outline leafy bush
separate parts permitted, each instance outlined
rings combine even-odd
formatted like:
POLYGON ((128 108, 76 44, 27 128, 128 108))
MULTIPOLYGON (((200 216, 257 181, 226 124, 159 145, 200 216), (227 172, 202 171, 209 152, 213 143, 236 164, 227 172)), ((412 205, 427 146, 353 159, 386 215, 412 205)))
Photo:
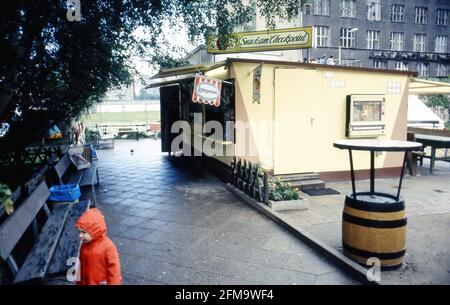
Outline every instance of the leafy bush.
POLYGON ((294 200, 300 199, 299 194, 299 190, 296 188, 292 188, 289 183, 285 183, 280 180, 279 178, 275 178, 271 176, 269 178, 269 199, 273 201, 294 200))
POLYGON ((4 184, 0 184, 0 205, 3 205, 7 215, 9 215, 13 212, 14 208, 13 202, 11 199, 12 192, 8 186, 9 185, 4 184))
POLYGON ((91 143, 95 142, 96 138, 98 137, 98 133, 97 133, 92 130, 88 128, 86 128, 85 131, 85 139, 86 143, 91 143))

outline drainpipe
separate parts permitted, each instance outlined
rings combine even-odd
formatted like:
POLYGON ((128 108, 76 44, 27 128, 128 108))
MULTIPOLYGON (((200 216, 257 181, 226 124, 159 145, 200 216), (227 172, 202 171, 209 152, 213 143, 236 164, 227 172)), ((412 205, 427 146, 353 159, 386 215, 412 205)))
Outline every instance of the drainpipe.
POLYGON ((276 71, 279 67, 274 67, 273 72, 273 80, 272 84, 273 88, 272 101, 272 170, 273 176, 275 173, 275 153, 276 149, 275 140, 276 130, 275 117, 276 119, 275 112, 275 81, 276 71))
MULTIPOLYGON (((300 8, 298 13, 298 17, 300 25, 301 28, 303 25, 303 15, 302 8, 300 8)), ((300 49, 299 52, 299 62, 301 62, 302 61, 304 57, 303 56, 303 49, 300 49)))

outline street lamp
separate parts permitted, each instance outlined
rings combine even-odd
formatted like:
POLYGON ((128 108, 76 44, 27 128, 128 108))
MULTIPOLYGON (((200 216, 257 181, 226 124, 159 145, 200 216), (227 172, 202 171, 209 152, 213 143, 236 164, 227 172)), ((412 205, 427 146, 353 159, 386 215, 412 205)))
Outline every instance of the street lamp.
MULTIPOLYGON (((341 64, 341 60, 342 56, 341 52, 342 54, 341 47, 341 41, 339 41, 339 45, 338 52, 339 53, 338 58, 339 56, 338 60, 340 66, 341 64)), ((355 32, 359 29, 357 28, 353 28, 351 29, 346 33, 350 33, 355 32)))

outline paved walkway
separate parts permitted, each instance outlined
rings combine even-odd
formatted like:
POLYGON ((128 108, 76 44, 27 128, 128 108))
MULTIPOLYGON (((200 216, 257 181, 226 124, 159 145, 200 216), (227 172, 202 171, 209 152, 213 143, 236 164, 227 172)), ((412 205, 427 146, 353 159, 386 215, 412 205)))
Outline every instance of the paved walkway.
POLYGON ((115 149, 98 151, 100 167, 99 171, 101 183, 97 196, 99 208, 104 212, 109 229, 108 233, 119 249, 125 284, 329 284, 354 284, 358 283, 266 217, 241 202, 224 188, 215 177, 201 178, 173 165, 165 156, 159 154, 160 142, 152 140, 130 141, 116 141, 115 149))
MULTIPOLYGON (((408 218, 407 251, 405 257, 405 264, 399 269, 395 271, 386 271, 381 274, 381 284, 450 284, 450 171, 449 164, 441 161, 437 162, 433 175, 429 174, 428 160, 424 160, 424 167, 419 168, 419 175, 414 177, 407 174, 403 182, 401 195, 404 199, 408 218)), ((326 183, 326 186, 339 191, 340 195, 314 196, 307 196, 310 200, 310 208, 306 211, 285 212, 281 213, 288 218, 290 223, 294 223, 301 226, 306 231, 336 249, 342 252, 341 233, 341 220, 345 194, 351 191, 351 183, 347 181, 326 183)), ((398 186, 398 179, 377 179, 375 187, 377 191, 396 193, 398 186)), ((369 190, 369 180, 355 182, 357 190, 369 190)))

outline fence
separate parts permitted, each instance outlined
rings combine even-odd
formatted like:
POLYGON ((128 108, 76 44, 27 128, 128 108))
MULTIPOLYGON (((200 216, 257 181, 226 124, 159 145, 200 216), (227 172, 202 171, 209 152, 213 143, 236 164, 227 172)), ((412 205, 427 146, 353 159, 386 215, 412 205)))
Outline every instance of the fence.
POLYGON ((97 104, 93 107, 92 113, 98 113, 119 112, 136 112, 155 111, 160 112, 160 105, 159 100, 139 100, 137 101, 110 101, 97 104))
POLYGON ((342 60, 341 58, 340 63, 338 60, 338 65, 346 66, 357 67, 362 67, 362 64, 360 60, 342 60))
MULTIPOLYGON (((11 196, 12 201, 15 203, 19 201, 24 196, 30 194, 38 183, 43 180, 49 169, 52 164, 60 159, 67 149, 67 147, 60 146, 50 147, 41 146, 43 147, 31 147, 22 152, 0 152, 0 159, 1 164, 0 171, 0 180, 4 180, 10 187, 15 188, 11 196)), ((0 223, 4 220, 5 212, 3 205, 0 205, 0 223)))
POLYGON ((52 156, 56 155, 60 155, 63 150, 63 146, 40 146, 38 147, 31 147, 27 148, 23 151, 19 152, 0 151, 0 164, 3 166, 32 165, 30 166, 36 165, 47 162, 52 156))
POLYGON ((144 133, 151 132, 150 137, 157 138, 159 137, 161 129, 160 128, 160 123, 140 124, 135 124, 131 123, 129 124, 88 124, 86 127, 94 138, 86 141, 93 141, 97 144, 103 141, 107 140, 112 141, 112 147, 114 147, 113 140, 121 134, 134 134, 138 141, 140 134, 144 133))
POLYGON ((256 199, 261 202, 267 204, 269 200, 269 174, 262 169, 259 164, 253 164, 239 158, 235 158, 231 164, 232 174, 232 178, 231 180, 233 185, 241 190, 251 197, 256 199))

